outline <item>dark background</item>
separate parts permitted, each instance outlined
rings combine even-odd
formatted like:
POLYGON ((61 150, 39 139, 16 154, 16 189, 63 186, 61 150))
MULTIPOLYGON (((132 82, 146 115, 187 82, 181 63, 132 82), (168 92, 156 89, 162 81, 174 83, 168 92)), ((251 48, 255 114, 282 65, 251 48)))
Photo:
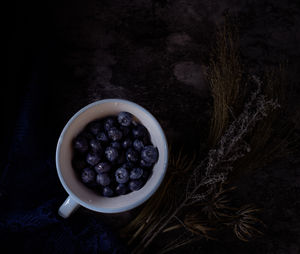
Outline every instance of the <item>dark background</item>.
MULTIPOLYGON (((172 1, 159 0, 115 1, 16 1, 12 7, 14 29, 9 29, 8 58, 8 92, 3 93, 4 101, 8 100, 11 109, 4 109, 5 120, 1 150, 1 168, 13 160, 8 153, 13 150, 11 143, 21 137, 24 145, 29 139, 28 156, 32 159, 54 158, 56 142, 60 132, 67 120, 78 110, 85 105, 96 100, 115 97, 128 99, 134 101, 150 110, 158 119, 165 130, 169 140, 177 140, 197 148, 202 137, 198 127, 208 129, 209 104, 210 100, 207 83, 204 76, 213 43, 216 25, 224 22, 224 14, 229 13, 235 16, 239 26, 241 53, 243 61, 250 70, 259 72, 265 68, 274 66, 283 61, 288 61, 288 71, 289 81, 293 88, 290 103, 294 117, 292 119, 296 128, 300 128, 297 118, 299 114, 300 42, 300 4, 297 0, 281 1, 237 1, 231 0, 221 1, 176 0, 172 1), (34 108, 27 114, 19 115, 24 108, 34 108), (47 142, 42 143, 43 136, 47 142)), ((264 208, 262 218, 267 225, 267 230, 264 237, 249 243, 243 243, 224 237, 224 241, 200 243, 190 251, 204 250, 208 253, 289 253, 300 253, 300 222, 299 217, 300 177, 299 156, 291 156, 240 181, 241 197, 264 208)), ((13 198, 17 196, 18 188, 1 184, 1 197, 12 211, 19 208, 13 198)), ((57 184, 55 192, 50 194, 64 200, 64 193, 53 173, 48 175, 57 184)), ((25 154, 23 161, 17 161, 25 168, 31 165, 25 154)), ((116 227, 120 221, 112 219, 111 224, 116 227)), ((33 201, 27 208, 33 208, 38 204, 33 201)))

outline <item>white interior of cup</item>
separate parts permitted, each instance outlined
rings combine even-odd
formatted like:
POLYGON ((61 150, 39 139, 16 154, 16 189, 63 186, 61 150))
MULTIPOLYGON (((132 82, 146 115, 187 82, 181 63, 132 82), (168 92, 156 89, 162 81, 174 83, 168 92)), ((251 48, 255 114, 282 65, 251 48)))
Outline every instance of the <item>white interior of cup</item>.
POLYGON ((110 213, 115 213, 129 210, 139 205, 148 199, 156 190, 160 184, 165 174, 168 158, 168 150, 165 136, 158 122, 147 110, 136 104, 125 100, 115 99, 106 99, 88 105, 75 114, 69 121, 62 132, 57 145, 56 158, 57 169, 59 177, 66 191, 79 203, 89 209, 101 212, 110 213), (72 141, 84 128, 91 121, 111 115, 116 115, 122 111, 126 111, 132 113, 149 131, 153 145, 157 147, 159 152, 159 158, 153 169, 151 176, 146 183, 140 190, 132 192, 128 194, 109 198, 100 196, 80 182, 71 164, 72 156, 72 141))

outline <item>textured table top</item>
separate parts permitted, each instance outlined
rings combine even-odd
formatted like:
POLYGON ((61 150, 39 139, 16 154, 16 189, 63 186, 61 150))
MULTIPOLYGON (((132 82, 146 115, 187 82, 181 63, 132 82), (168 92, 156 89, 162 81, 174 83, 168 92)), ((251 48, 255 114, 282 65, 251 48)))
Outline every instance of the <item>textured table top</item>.
MULTIPOLYGON (((224 22, 224 14, 230 13, 235 16, 240 32, 241 55, 250 70, 259 71, 267 66, 271 67, 288 59, 288 74, 295 86, 290 106, 299 111, 300 79, 300 6, 297 0, 281 1, 241 1, 229 0, 223 1, 169 0, 95 1, 62 1, 58 3, 51 2, 37 8, 41 24, 31 27, 20 23, 19 33, 22 44, 17 50, 22 58, 27 48, 31 52, 38 47, 44 55, 42 44, 54 49, 49 81, 52 85, 44 91, 49 95, 49 105, 59 110, 51 111, 49 118, 54 117, 63 125, 75 112, 88 103, 105 98, 122 98, 134 101, 151 111, 159 121, 166 132, 168 140, 174 140, 197 147, 195 140, 201 140, 201 133, 197 127, 208 128, 210 96, 205 74, 214 37, 215 26, 224 22), (28 32, 32 36, 30 40, 24 35, 28 32)), ((291 157, 270 166, 237 183, 241 188, 240 197, 254 203, 263 208, 262 219, 268 227, 264 237, 249 243, 243 243, 233 239, 203 242, 190 247, 190 253, 197 253, 201 250, 211 253, 277 253, 288 253, 295 254, 300 252, 300 219, 299 215, 300 179, 300 164, 297 158, 291 157)), ((135 212, 106 217, 116 229, 134 216, 135 212)), ((30 18, 30 25, 40 21, 30 18)), ((88 213, 83 208, 77 212, 88 213)), ((296 121, 295 125, 300 129, 300 125, 296 121)), ((20 65, 16 64, 16 68, 20 69, 20 65)))

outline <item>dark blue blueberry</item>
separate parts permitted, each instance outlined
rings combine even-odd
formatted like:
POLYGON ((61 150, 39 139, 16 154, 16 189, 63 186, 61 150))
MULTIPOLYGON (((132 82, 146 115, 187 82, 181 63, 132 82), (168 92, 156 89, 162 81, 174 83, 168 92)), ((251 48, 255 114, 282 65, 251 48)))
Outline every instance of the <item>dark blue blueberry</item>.
POLYGON ((120 112, 118 115, 118 121, 120 125, 125 126, 129 126, 131 123, 133 117, 132 114, 131 114, 128 112, 120 112))
POLYGON ((102 195, 105 197, 112 197, 114 194, 113 190, 108 186, 106 186, 103 188, 102 195))
POLYGON ((139 155, 137 151, 131 148, 129 148, 126 152, 126 158, 128 162, 132 162, 134 163, 138 161, 139 159, 139 155))
POLYGON ((119 142, 115 141, 111 143, 110 146, 114 148, 119 150, 121 148, 121 144, 119 142))
POLYGON ((119 155, 117 159, 117 164, 122 164, 126 162, 126 158, 124 150, 123 152, 122 150, 120 154, 119 152, 119 155))
POLYGON ((143 160, 140 161, 140 166, 143 168, 150 168, 153 164, 154 163, 147 162, 143 160))
POLYGON ((96 139, 100 141, 102 143, 107 143, 109 140, 107 136, 104 132, 99 132, 96 137, 96 139))
POLYGON ((104 186, 105 186, 109 185, 111 181, 109 175, 105 173, 101 174, 98 174, 96 178, 97 185, 98 184, 104 186))
POLYGON ((141 178, 143 174, 143 169, 141 168, 133 168, 130 172, 130 179, 136 180, 137 179, 141 178))
POLYGON ((133 145, 134 149, 140 152, 143 148, 144 146, 143 142, 141 140, 135 139, 133 143, 133 145))
POLYGON ((123 164, 122 167, 123 167, 130 171, 131 170, 135 167, 134 163, 130 162, 127 162, 123 164))
POLYGON ((150 138, 150 136, 148 132, 142 139, 144 146, 151 145, 152 145, 150 138))
POLYGON ((100 122, 99 121, 95 121, 93 122, 88 125, 88 129, 92 134, 97 135, 100 131, 102 126, 100 122))
POLYGON ((74 158, 72 161, 72 165, 75 170, 80 170, 86 167, 87 167, 87 163, 82 159, 78 158, 74 158))
POLYGON ((129 134, 131 129, 130 128, 130 127, 125 126, 121 126, 119 127, 123 134, 123 137, 129 136, 127 135, 129 134))
POLYGON ((127 188, 126 184, 119 184, 116 188, 115 192, 119 195, 123 195, 127 193, 128 188, 127 188))
POLYGON ((88 143, 87 139, 81 136, 79 136, 74 139, 73 147, 78 151, 82 153, 86 152, 88 149, 88 143))
POLYGON ((121 131, 115 127, 112 127, 112 128, 108 130, 108 136, 111 140, 116 141, 121 139, 122 137, 123 136, 121 131))
POLYGON ((82 182, 86 184, 91 183, 95 180, 95 173, 92 169, 88 168, 84 168, 86 169, 83 169, 81 176, 82 182))
POLYGON ((132 191, 137 191, 137 190, 141 189, 144 184, 145 183, 141 180, 139 179, 137 180, 131 180, 128 185, 129 189, 132 191))
POLYGON ((86 182, 86 186, 92 189, 94 189, 98 187, 98 185, 95 180, 94 181, 87 183, 86 182))
POLYGON ((112 147, 107 147, 105 151, 106 158, 110 161, 111 161, 111 162, 116 160, 118 156, 118 150, 112 147))
POLYGON ((95 151, 101 151, 102 149, 101 145, 99 141, 95 139, 92 139, 90 142, 90 147, 95 151))
POLYGON ((127 138, 122 142, 122 146, 125 150, 126 149, 132 146, 132 140, 128 138, 127 138))
POLYGON ((137 139, 138 138, 142 138, 147 135, 148 131, 147 130, 143 125, 139 124, 137 124, 137 126, 132 129, 132 133, 133 137, 137 139))
POLYGON ((88 131, 86 130, 84 130, 81 135, 87 139, 88 140, 90 140, 94 138, 94 135, 88 131))
POLYGON ((101 159, 98 153, 93 152, 89 152, 86 157, 86 159, 87 163, 93 166, 100 162, 100 158, 101 159))
POLYGON ((110 129, 114 126, 116 125, 116 121, 115 118, 111 117, 110 117, 106 119, 104 123, 104 127, 105 131, 109 131, 109 129, 110 129))
POLYGON ((107 162, 101 162, 99 163, 94 167, 95 171, 99 174, 104 173, 110 171, 111 167, 111 165, 107 162))
POLYGON ((143 170, 143 173, 142 178, 145 180, 147 180, 150 174, 149 171, 145 170, 143 170))
POLYGON ((151 146, 148 146, 144 147, 141 153, 141 157, 142 159, 143 160, 148 163, 155 163, 157 161, 158 157, 158 152, 157 148, 154 147, 150 145, 151 146))
POLYGON ((126 183, 129 179, 129 175, 127 169, 126 169, 122 167, 120 168, 118 168, 115 173, 115 178, 118 183, 126 183))

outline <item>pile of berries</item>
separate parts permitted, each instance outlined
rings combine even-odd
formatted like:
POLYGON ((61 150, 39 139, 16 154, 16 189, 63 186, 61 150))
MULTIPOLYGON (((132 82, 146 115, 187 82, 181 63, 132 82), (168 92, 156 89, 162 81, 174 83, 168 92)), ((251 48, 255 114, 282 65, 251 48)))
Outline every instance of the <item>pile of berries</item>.
POLYGON ((143 187, 151 174, 152 169, 158 158, 158 149, 152 145, 148 130, 142 124, 135 121, 133 115, 127 112, 121 112, 116 116, 110 116, 103 119, 98 119, 88 124, 84 129, 73 141, 73 155, 72 164, 83 183, 88 187, 95 190, 103 196, 110 197, 127 194, 127 193, 138 190, 143 187))

